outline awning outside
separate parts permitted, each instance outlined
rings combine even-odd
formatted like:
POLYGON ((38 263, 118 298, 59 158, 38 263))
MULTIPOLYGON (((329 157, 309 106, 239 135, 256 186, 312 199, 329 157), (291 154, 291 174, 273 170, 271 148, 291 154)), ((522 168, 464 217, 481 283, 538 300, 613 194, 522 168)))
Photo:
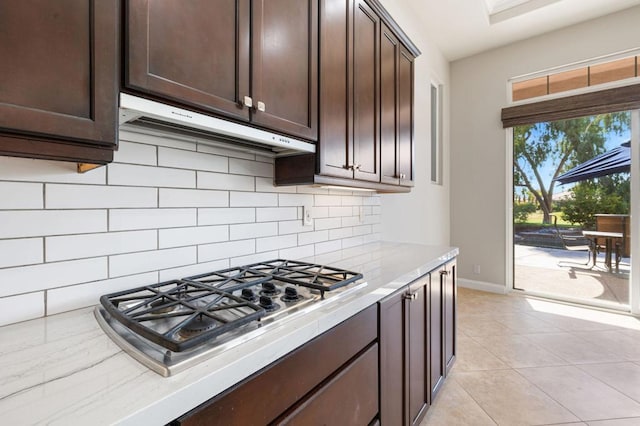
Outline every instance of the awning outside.
POLYGON ((631 155, 630 140, 616 148, 599 155, 579 165, 559 176, 555 180, 562 184, 576 182, 623 172, 629 172, 631 164, 631 155))

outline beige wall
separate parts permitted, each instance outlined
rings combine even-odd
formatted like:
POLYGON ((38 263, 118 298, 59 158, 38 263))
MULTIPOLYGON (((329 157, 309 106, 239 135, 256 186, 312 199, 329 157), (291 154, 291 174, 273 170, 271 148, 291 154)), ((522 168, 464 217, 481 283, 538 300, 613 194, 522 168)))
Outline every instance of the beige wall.
POLYGON ((449 63, 426 35, 424 23, 417 20, 406 0, 384 0, 384 6, 423 53, 415 61, 415 156, 416 160, 415 185, 410 194, 383 195, 382 236, 384 240, 402 241, 428 244, 449 245, 450 231, 449 196, 450 187, 448 159, 449 155, 448 131, 449 125, 448 103, 449 79, 449 63), (444 116, 443 185, 433 185, 430 181, 430 86, 432 82, 444 85, 444 116))
POLYGON ((507 103, 507 80, 512 77, 634 48, 640 47, 640 32, 637 27, 640 20, 640 6, 624 11, 456 61, 451 64, 451 245, 460 246, 459 275, 462 280, 473 280, 478 286, 493 284, 503 288, 506 284, 506 207, 507 176, 506 163, 506 132, 501 128, 500 111, 507 103), (480 265, 480 274, 473 274, 473 265, 480 265))

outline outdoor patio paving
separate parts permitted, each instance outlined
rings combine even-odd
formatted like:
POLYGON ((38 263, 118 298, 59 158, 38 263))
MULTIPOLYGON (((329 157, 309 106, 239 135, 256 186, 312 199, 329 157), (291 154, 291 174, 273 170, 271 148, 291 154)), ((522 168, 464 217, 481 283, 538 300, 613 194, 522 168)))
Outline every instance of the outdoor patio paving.
POLYGON ((584 265, 587 257, 585 252, 571 252, 566 250, 518 245, 514 246, 514 279, 515 287, 524 290, 577 300, 581 300, 612 307, 628 307, 630 259, 625 257, 621 260, 619 272, 608 272, 604 265, 604 254, 599 254, 596 267, 590 268, 584 265))

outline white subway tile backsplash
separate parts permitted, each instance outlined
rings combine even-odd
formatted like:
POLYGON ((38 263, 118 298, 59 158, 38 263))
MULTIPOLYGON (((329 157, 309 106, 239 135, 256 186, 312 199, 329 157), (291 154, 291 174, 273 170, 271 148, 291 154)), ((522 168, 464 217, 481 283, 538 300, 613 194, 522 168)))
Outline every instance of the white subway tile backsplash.
POLYGON ((351 207, 329 207, 329 217, 337 217, 352 216, 353 214, 353 208, 351 207))
POLYGON ((278 194, 263 193, 230 192, 230 207, 274 207, 278 206, 278 194))
POLYGON ((68 183, 99 184, 106 184, 106 167, 100 167, 85 173, 77 173, 77 164, 69 162, 50 161, 9 157, 0 157, 0 180, 7 181, 49 182, 68 183))
POLYGON ((157 249, 157 231, 152 230, 150 231, 116 232, 65 236, 47 237, 45 239, 46 262, 103 256, 115 254, 152 250, 157 249))
POLYGON ((200 189, 213 189, 235 191, 254 191, 255 187, 255 178, 251 176, 233 175, 221 173, 214 173, 198 171, 197 174, 197 187, 200 189))
POLYGON ((330 241, 318 243, 315 244, 315 254, 317 255, 325 253, 342 249, 342 240, 333 240, 335 241, 330 241))
POLYGON ((45 310, 45 303, 44 292, 32 293, 0 298, 0 326, 16 322, 28 320, 44 316, 45 310))
POLYGON ((83 209, 106 208, 142 208, 146 207, 153 208, 157 207, 158 201, 158 196, 157 189, 153 188, 122 187, 114 186, 79 185, 57 184, 46 184, 45 193, 45 205, 47 209, 83 209))
POLYGON ((0 238, 18 238, 38 236, 72 234, 96 232, 103 232, 107 230, 107 219, 106 210, 45 210, 33 211, 0 211, 0 238))
POLYGON ((290 248, 283 249, 279 250, 279 257, 283 259, 291 259, 296 260, 315 255, 314 245, 312 243, 311 245, 301 246, 290 248))
POLYGON ((108 185, 115 185, 154 187, 185 188, 196 188, 196 172, 192 170, 187 170, 167 168, 112 163, 108 166, 108 185))
POLYGON ((32 292, 52 288, 88 282, 107 278, 107 257, 99 258, 42 264, 4 269, 0 269, 0 297, 32 292))
POLYGON ((119 131, 119 141, 123 140, 136 143, 147 144, 160 147, 161 146, 172 148, 194 151, 196 150, 196 138, 185 136, 183 135, 177 136, 167 132, 162 132, 162 136, 151 135, 137 132, 136 129, 121 127, 119 131))
POLYGON ((251 223, 256 221, 256 209, 252 208, 202 208, 198 210, 198 225, 213 225, 224 224, 247 223, 251 223))
POLYGON ((362 200, 362 204, 368 206, 366 205, 373 206, 377 206, 381 205, 381 199, 379 195, 373 195, 375 196, 365 197, 362 200))
POLYGON ((9 182, 0 182, 0 209, 5 209, 9 210, 14 209, 43 209, 43 184, 39 183, 9 182))
POLYGON ((287 207, 283 208, 260 208, 256 209, 256 221, 259 222, 279 221, 284 220, 294 220, 298 219, 298 213, 297 208, 293 207, 287 207))
POLYGON ((109 261, 109 276, 110 278, 169 268, 194 264, 197 262, 196 247, 185 247, 179 248, 144 252, 110 256, 109 261))
POLYGON ((280 257, 278 251, 270 251, 252 255, 230 258, 230 267, 240 266, 254 263, 267 261, 277 259, 280 257))
POLYGON ((255 239, 247 239, 249 240, 235 241, 220 243, 203 245, 198 247, 198 262, 205 262, 213 260, 229 258, 255 253, 255 239))
POLYGON ((177 189, 159 188, 159 207, 163 208, 172 207, 227 207, 229 203, 229 194, 225 191, 204 190, 186 189, 177 189))
POLYGON ((118 150, 114 154, 114 163, 122 163, 144 165, 150 165, 154 166, 157 165, 157 152, 158 148, 156 146, 137 143, 128 142, 121 139, 119 142, 118 150))
POLYGON ((274 186, 273 182, 273 178, 269 177, 270 178, 260 177, 255 177, 255 190, 258 192, 286 193, 296 193, 296 186, 274 186))
POLYGON ((275 163, 275 158, 271 156, 262 155, 258 153, 257 155, 256 153, 256 161, 273 164, 275 163))
POLYGON ((255 176, 270 178, 272 178, 274 174, 274 168, 273 164, 262 162, 231 158, 229 161, 229 173, 233 174, 255 176))
POLYGON ((196 226, 197 222, 196 215, 197 210, 194 208, 189 209, 135 209, 109 210, 109 231, 115 231, 145 229, 166 228, 177 227, 196 226))
POLYGON ((279 235, 293 234, 296 233, 308 232, 312 230, 312 227, 307 227, 303 226, 302 220, 294 220, 292 221, 282 221, 278 223, 278 231, 279 235))
POLYGON ((229 169, 229 160, 227 157, 197 152, 188 151, 163 147, 158 148, 158 165, 162 167, 166 167, 182 169, 207 171, 212 172, 221 172, 226 173, 229 169))
POLYGON ((364 244, 364 237, 362 236, 357 236, 355 237, 347 238, 342 240, 342 244, 343 248, 344 249, 352 247, 359 246, 364 244))
POLYGON ((255 160, 255 154, 250 153, 237 150, 224 148, 215 146, 207 145, 203 143, 199 143, 197 147, 197 151, 200 152, 212 154, 234 158, 239 158, 251 160, 255 160))
POLYGON ((0 240, 0 268, 43 263, 44 259, 43 253, 44 249, 43 238, 25 238, 27 239, 4 240, 0 240))
POLYGON ((334 195, 315 195, 314 197, 316 206, 342 206, 342 196, 334 195))
POLYGON ((120 145, 112 164, 82 174, 76 173, 76 164, 70 163, 0 157, 0 325, 96 304, 101 295, 138 286, 281 257, 296 259, 325 253, 380 240, 381 198, 377 195, 304 186, 273 187, 274 158, 209 145, 202 139, 178 135, 146 135, 124 125, 120 132, 120 145), (305 227, 302 222, 302 206, 310 206, 314 225, 305 227), (364 222, 360 222, 360 208, 363 204, 364 222))
POLYGON ((323 230, 321 231, 310 232, 298 233, 298 243, 301 245, 306 245, 326 241, 329 239, 329 230, 323 230))
POLYGON ((312 206, 314 203, 314 196, 307 194, 278 194, 278 205, 282 207, 289 206, 302 206, 307 205, 312 206))
POLYGON ((103 295, 146 285, 158 283, 158 276, 157 272, 143 273, 145 274, 131 275, 118 278, 96 281, 88 283, 52 289, 47 291, 47 313, 50 315, 63 312, 99 304, 99 298, 103 295))
POLYGON ((175 247, 190 246, 225 241, 229 240, 229 229, 227 225, 220 225, 218 226, 204 226, 184 228, 163 229, 159 230, 159 249, 175 247))
POLYGON ((356 236, 369 234, 372 232, 371 225, 365 225, 361 226, 357 226, 353 228, 353 235, 356 236))
POLYGON ((240 224, 229 225, 229 236, 230 240, 238 240, 278 235, 278 224, 275 222, 266 222, 268 223, 240 224))
POLYGON ((362 223, 360 220, 359 216, 351 216, 347 217, 343 217, 342 220, 342 226, 345 227, 351 227, 361 225, 362 223))
POLYGON ((314 222, 315 230, 320 230, 338 228, 342 227, 342 221, 339 217, 337 218, 323 218, 315 219, 314 222))
POLYGON ((298 243, 297 235, 293 234, 293 235, 278 236, 274 237, 258 238, 256 241, 256 252, 262 252, 276 250, 284 248, 295 247, 298 243))
POLYGON ((329 230, 329 240, 333 240, 351 237, 353 236, 353 228, 349 227, 347 228, 343 228, 333 229, 329 230))
POLYGON ((209 272, 225 269, 229 267, 229 259, 222 259, 215 261, 200 263, 183 267, 174 268, 162 270, 159 272, 160 278, 160 282, 168 281, 168 280, 184 278, 209 272))

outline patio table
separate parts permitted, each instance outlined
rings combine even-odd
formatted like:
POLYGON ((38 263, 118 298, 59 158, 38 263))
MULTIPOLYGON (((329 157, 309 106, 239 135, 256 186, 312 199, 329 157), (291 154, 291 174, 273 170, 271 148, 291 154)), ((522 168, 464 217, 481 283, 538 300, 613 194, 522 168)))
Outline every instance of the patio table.
MULTIPOLYGON (((591 239, 594 243, 594 247, 598 245, 598 239, 605 239, 605 265, 610 272, 612 268, 611 261, 611 257, 613 245, 613 240, 623 239, 623 233, 619 232, 591 231, 582 231, 584 237, 591 239)), ((620 271, 619 270, 619 256, 616 255, 616 272, 620 271)), ((595 267, 596 261, 597 253, 595 249, 593 251, 593 261, 595 267)))

